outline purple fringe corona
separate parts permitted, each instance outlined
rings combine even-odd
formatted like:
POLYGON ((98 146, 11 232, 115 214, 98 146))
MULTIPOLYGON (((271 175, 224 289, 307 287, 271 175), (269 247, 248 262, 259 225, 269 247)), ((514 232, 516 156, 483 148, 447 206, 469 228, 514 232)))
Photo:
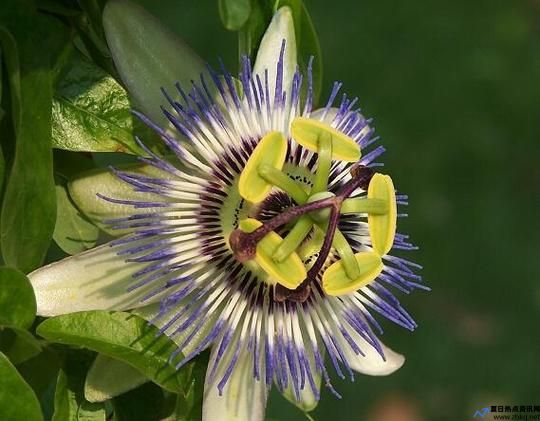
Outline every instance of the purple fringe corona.
MULTIPOLYGON (((210 346, 213 350, 208 369, 210 378, 216 380, 221 393, 241 359, 249 359, 253 377, 270 387, 274 383, 280 391, 290 390, 298 400, 306 389, 318 400, 320 378, 335 393, 331 385, 329 365, 339 377, 354 377, 354 371, 366 352, 374 350, 384 359, 384 349, 375 334, 383 331, 375 316, 382 316, 411 331, 418 326, 393 293, 399 291, 407 294, 416 289, 427 289, 417 272, 420 266, 401 257, 383 256, 384 269, 377 279, 353 293, 337 297, 326 295, 317 283, 304 303, 274 301, 274 286, 262 281, 234 258, 227 241, 229 233, 237 227, 239 218, 250 210, 237 192, 238 177, 259 140, 269 131, 280 130, 288 136, 287 160, 284 169, 291 177, 307 185, 316 168, 317 154, 299 146, 289 135, 290 122, 298 115, 323 121, 355 140, 362 149, 361 164, 374 167, 385 148, 374 145, 377 141, 370 121, 363 116, 357 106, 358 99, 339 95, 342 83, 335 83, 324 108, 312 111, 313 96, 311 60, 305 76, 307 86, 303 91, 304 77, 297 69, 290 86, 284 86, 283 69, 284 43, 276 66, 275 92, 270 92, 269 73, 254 75, 248 58, 242 59, 239 83, 223 67, 221 76, 209 67, 210 82, 203 77, 187 91, 178 85, 175 94, 163 92, 169 106, 162 110, 172 125, 167 129, 158 127, 142 114, 134 112, 140 119, 159 134, 174 156, 170 160, 160 157, 140 143, 148 156, 140 160, 147 164, 145 172, 113 171, 136 192, 146 193, 144 200, 102 199, 133 207, 132 216, 107 221, 113 228, 130 232, 112 243, 114 248, 129 262, 143 263, 143 268, 134 273, 130 290, 141 290, 143 301, 161 303, 152 322, 178 344, 178 352, 184 355, 178 368, 210 346)), ((365 215, 342 215, 338 226, 355 252, 372 250, 365 215)), ((349 179, 349 163, 334 160, 331 168, 329 189, 334 192, 349 179)), ((407 236, 397 234, 392 250, 414 250, 407 236)), ((288 203, 277 195, 268 197, 268 212, 277 212, 288 203)), ((397 195, 398 205, 406 205, 407 196, 397 195)), ((336 261, 337 256, 331 253, 325 267, 336 261)), ((354 196, 363 196, 367 193, 359 189, 354 196)))

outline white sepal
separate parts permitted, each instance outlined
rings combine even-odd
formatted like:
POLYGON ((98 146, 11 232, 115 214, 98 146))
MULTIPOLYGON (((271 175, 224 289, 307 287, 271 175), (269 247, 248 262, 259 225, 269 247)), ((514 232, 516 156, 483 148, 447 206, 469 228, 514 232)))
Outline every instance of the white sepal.
MULTIPOLYGON (((217 420, 224 421, 260 421, 264 420, 267 395, 267 390, 265 382, 256 380, 253 374, 253 356, 245 348, 239 357, 237 363, 220 396, 218 385, 224 373, 224 366, 217 370, 213 379, 209 379, 212 366, 211 362, 207 371, 204 390, 202 421, 213 421, 217 420)), ((210 362, 215 360, 218 346, 212 350, 210 362)))
POLYGON ((133 367, 126 363, 104 355, 99 353, 91 366, 87 374, 84 387, 84 398, 90 402, 104 402, 131 390, 149 381, 148 378, 133 367))
POLYGON ((387 347, 379 341, 384 354, 384 359, 375 348, 361 337, 357 332, 352 329, 348 329, 348 332, 354 341, 366 356, 356 355, 349 345, 343 347, 346 356, 352 369, 363 374, 375 376, 382 376, 391 374, 403 366, 405 359, 404 355, 399 354, 387 347))
POLYGON ((28 275, 35 292, 37 307, 37 314, 43 316, 53 316, 81 311, 96 310, 113 310, 120 311, 145 305, 151 302, 141 302, 142 297, 149 292, 146 288, 140 288, 128 293, 127 288, 137 282, 131 276, 147 264, 125 262, 126 256, 117 256, 117 248, 105 244, 88 251, 64 259, 40 268, 28 275))

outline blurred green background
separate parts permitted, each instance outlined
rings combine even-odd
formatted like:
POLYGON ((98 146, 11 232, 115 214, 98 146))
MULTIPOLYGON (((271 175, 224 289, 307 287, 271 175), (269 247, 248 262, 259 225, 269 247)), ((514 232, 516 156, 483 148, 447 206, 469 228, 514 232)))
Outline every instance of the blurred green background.
MULTIPOLYGON (((359 96, 365 114, 375 118, 376 129, 388 151, 383 158, 398 188, 410 194, 409 218, 400 225, 421 248, 412 258, 425 266, 423 273, 433 292, 418 292, 401 299, 420 325, 412 334, 388 323, 382 340, 407 357, 406 365, 391 377, 377 378, 358 375, 355 382, 335 380, 335 385, 344 397, 339 401, 326 391, 313 415, 316 420, 359 420, 392 421, 473 419, 474 410, 493 404, 540 404, 540 266, 536 260, 539 252, 540 170, 540 1, 431 1, 349 0, 343 1, 305 0, 322 42, 325 93, 335 79, 343 82, 346 92, 359 96)), ((222 29, 215 1, 141 1, 210 62, 221 56, 232 69, 236 66, 236 35, 222 29)), ((277 420, 306 419, 275 392, 272 396, 268 417, 277 420)))

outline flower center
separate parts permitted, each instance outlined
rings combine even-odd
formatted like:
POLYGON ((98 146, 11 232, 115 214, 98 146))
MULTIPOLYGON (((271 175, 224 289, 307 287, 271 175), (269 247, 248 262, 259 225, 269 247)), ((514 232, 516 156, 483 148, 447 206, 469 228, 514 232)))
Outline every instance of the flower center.
POLYGON ((332 165, 336 161, 357 162, 360 155, 359 146, 350 138, 318 121, 297 117, 291 124, 292 141, 277 131, 266 134, 249 153, 244 165, 235 165, 236 174, 228 173, 228 180, 220 198, 219 219, 223 237, 235 259, 261 281, 274 288, 274 298, 278 301, 289 300, 302 302, 306 300, 314 283, 321 283, 321 273, 336 254, 341 259, 331 265, 328 277, 322 276, 322 288, 327 293, 338 295, 373 279, 383 270, 381 258, 388 250, 388 244, 393 238, 395 212, 391 212, 395 207, 391 182, 379 174, 375 188, 371 188, 372 170, 357 163, 351 166, 347 174, 338 174, 340 181, 329 191, 332 165), (339 230, 340 213, 360 213, 372 218, 372 244, 376 251, 355 253, 347 239, 339 230), (300 155, 291 153, 295 141, 298 145, 296 152, 315 152, 308 161, 296 159, 300 155), (368 197, 350 197, 361 189, 368 192, 368 197))
MULTIPOLYGON (((230 235, 239 228, 241 220, 254 219, 263 223, 283 214, 286 210, 298 205, 289 194, 274 187, 261 202, 255 203, 246 200, 239 194, 239 173, 225 190, 226 196, 223 201, 220 212, 220 223, 225 241, 229 244, 230 235)), ((313 174, 308 167, 300 166, 290 162, 286 162, 283 167, 283 172, 301 188, 307 195, 313 184, 313 174)), ((304 264, 314 257, 320 247, 320 234, 312 237, 308 235, 302 239, 302 259, 304 264)), ((270 275, 254 260, 247 260, 242 263, 250 271, 261 281, 269 285, 278 285, 278 280, 270 275)), ((295 221, 291 221, 275 229, 282 236, 286 237, 294 225, 295 221)))

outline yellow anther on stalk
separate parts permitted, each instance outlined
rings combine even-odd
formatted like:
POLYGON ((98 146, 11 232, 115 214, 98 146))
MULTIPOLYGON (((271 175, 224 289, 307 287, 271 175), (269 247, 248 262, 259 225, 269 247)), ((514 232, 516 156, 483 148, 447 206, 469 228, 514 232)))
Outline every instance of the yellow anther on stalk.
POLYGON ((254 203, 262 201, 267 195, 272 188, 272 184, 259 174, 259 167, 265 165, 280 171, 285 161, 287 146, 287 141, 283 133, 277 131, 273 131, 264 136, 254 150, 240 176, 238 184, 239 193, 244 199, 254 203))
MULTIPOLYGON (((296 289, 306 277, 306 270, 304 265, 298 254, 294 252, 288 255, 283 261, 277 262, 271 257, 284 240, 279 235, 273 231, 267 234, 258 242, 256 247, 255 262, 274 280, 278 283, 289 289, 296 289)), ((254 231, 263 224, 255 219, 249 218, 240 221, 239 228, 246 233, 250 233, 254 231)))
POLYGON ((397 214, 397 208, 394 185, 391 179, 388 175, 384 175, 376 173, 371 180, 368 189, 368 199, 377 199, 386 201, 388 204, 388 209, 386 213, 382 214, 378 214, 372 213, 368 214, 368 225, 373 248, 378 254, 382 256, 388 253, 392 247, 394 240, 396 230, 397 214))
POLYGON ((331 143, 332 159, 350 162, 355 162, 359 160, 361 154, 359 145, 351 138, 343 133, 320 121, 303 117, 296 117, 291 124, 291 135, 295 141, 304 147, 315 152, 319 152, 319 143, 320 139, 324 139, 331 138, 331 143))
POLYGON ((323 289, 328 295, 337 296, 353 292, 373 281, 381 272, 383 268, 383 264, 380 256, 374 252, 361 252, 354 255, 360 271, 359 276, 354 279, 349 278, 346 271, 342 260, 336 262, 329 267, 323 274, 322 283, 323 289))

